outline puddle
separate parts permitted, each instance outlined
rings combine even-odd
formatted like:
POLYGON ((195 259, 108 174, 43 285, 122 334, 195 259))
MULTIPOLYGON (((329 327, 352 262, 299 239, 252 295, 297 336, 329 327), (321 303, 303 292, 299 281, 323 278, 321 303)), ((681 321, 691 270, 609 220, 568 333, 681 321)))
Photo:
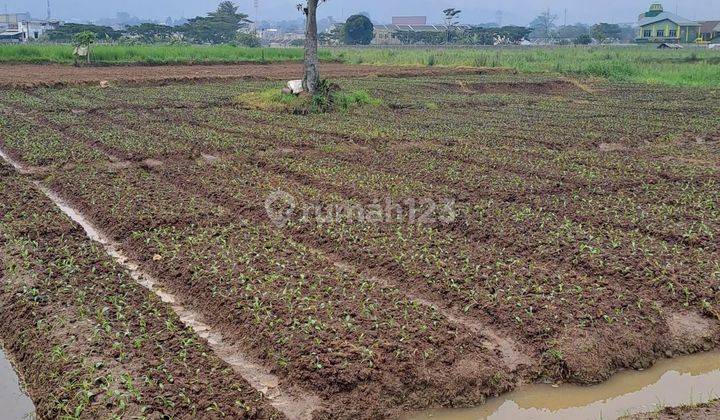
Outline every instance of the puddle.
POLYGON ((508 420, 581 419, 611 420, 630 414, 654 411, 661 407, 703 403, 720 397, 720 352, 712 352, 659 361, 653 368, 643 371, 625 371, 615 375, 605 383, 588 387, 569 385, 532 385, 524 386, 502 397, 491 399, 483 406, 471 409, 439 410, 409 415, 403 419, 463 420, 476 419, 508 420))
POLYGON ((3 420, 10 420, 31 419, 35 418, 35 414, 34 404, 21 388, 17 375, 5 354, 2 348, 0 348, 0 407, 2 407, 2 412, 0 416, 3 420))

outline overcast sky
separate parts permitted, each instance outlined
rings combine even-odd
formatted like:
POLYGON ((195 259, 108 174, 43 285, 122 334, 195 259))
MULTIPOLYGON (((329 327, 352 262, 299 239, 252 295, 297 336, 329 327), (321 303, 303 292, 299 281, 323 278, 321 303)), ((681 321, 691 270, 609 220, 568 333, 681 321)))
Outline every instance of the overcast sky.
MULTIPOLYGON (((524 25, 547 7, 560 17, 558 23, 563 24, 566 8, 568 23, 581 22, 592 23, 600 21, 627 23, 636 21, 638 14, 648 9, 652 0, 485 0, 366 0, 361 2, 356 0, 330 0, 321 6, 320 17, 332 16, 338 20, 360 11, 367 11, 376 22, 388 22, 393 15, 427 15, 432 23, 441 21, 441 12, 444 8, 453 7, 463 9, 462 21, 466 23, 494 22, 497 10, 503 11, 503 23, 524 25)), ((115 13, 123 11, 138 17, 163 20, 168 17, 192 17, 206 13, 216 7, 220 0, 50 0, 53 18, 90 20, 106 17, 114 17, 115 13)), ((701 20, 720 19, 720 0, 664 1, 665 9, 673 12, 677 9, 680 15, 692 19, 701 20)), ((259 17, 263 20, 296 19, 299 15, 294 6, 299 0, 259 0, 259 17)), ((29 12, 35 17, 45 17, 46 0, 0 0, 0 8, 6 7, 9 12, 29 12)), ((254 17, 253 0, 237 0, 236 2, 244 12, 254 17)))

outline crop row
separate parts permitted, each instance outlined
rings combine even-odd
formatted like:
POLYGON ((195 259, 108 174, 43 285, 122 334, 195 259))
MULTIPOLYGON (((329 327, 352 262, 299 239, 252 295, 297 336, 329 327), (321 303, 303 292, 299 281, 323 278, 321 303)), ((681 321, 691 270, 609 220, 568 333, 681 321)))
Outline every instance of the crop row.
POLYGON ((206 343, 183 325, 170 308, 138 284, 109 258, 100 246, 89 241, 82 229, 56 210, 53 204, 26 180, 16 175, 6 166, 0 165, 0 270, 3 281, 0 287, 0 334, 5 348, 14 358, 35 404, 38 416, 45 418, 174 417, 192 416, 264 418, 282 417, 262 395, 213 354, 206 343))
POLYGON ((713 251, 719 227, 717 223, 718 207, 718 192, 716 182, 710 179, 701 184, 652 180, 641 183, 619 179, 616 184, 601 180, 596 181, 597 185, 585 188, 534 178, 502 174, 503 165, 490 163, 492 169, 479 171, 468 165, 453 165, 452 161, 439 162, 431 158, 421 159, 405 159, 406 154, 416 158, 419 154, 410 152, 388 156, 382 161, 390 164, 387 171, 377 161, 360 158, 361 153, 355 152, 345 158, 341 153, 321 155, 303 154, 284 154, 262 157, 273 167, 332 191, 348 191, 367 200, 388 194, 400 200, 413 193, 416 197, 452 198, 469 207, 483 200, 496 199, 502 202, 524 204, 533 208, 555 212, 578 222, 594 226, 633 230, 639 229, 646 234, 671 241, 704 246, 709 251, 713 251))
MULTIPOLYGON (((166 279, 168 290, 187 299, 187 304, 200 312, 237 344, 275 369, 287 382, 303 385, 333 402, 362 400, 368 409, 386 410, 402 400, 401 406, 429 404, 415 398, 429 398, 438 405, 452 405, 470 401, 477 402, 508 387, 509 374, 494 352, 485 348, 482 335, 445 317, 442 313, 409 297, 396 287, 386 286, 354 270, 335 266, 332 258, 296 241, 258 220, 247 220, 232 209, 220 204, 224 197, 195 193, 192 183, 182 184, 131 168, 117 172, 84 169, 55 174, 50 180, 52 187, 77 205, 97 223, 127 245, 126 249, 160 279, 166 279)), ((353 410, 357 405, 339 404, 337 410, 353 410)))
MULTIPOLYGON (((554 264, 548 255, 531 255, 498 239, 466 237, 467 232, 451 233, 441 227, 362 223, 341 220, 317 221, 311 212, 311 220, 293 220, 283 231, 304 243, 338 255, 343 259, 381 274, 396 284, 436 302, 441 302, 480 321, 492 323, 495 328, 507 331, 529 344, 540 354, 553 349, 561 335, 568 330, 611 328, 616 324, 647 328, 662 328, 662 313, 651 293, 638 294, 612 277, 600 278, 585 275, 573 268, 571 262, 554 264)), ((267 219, 262 208, 266 196, 279 189, 292 192, 293 197, 300 203, 319 205, 323 210, 320 216, 334 205, 358 205, 367 204, 269 173, 249 163, 235 162, 217 162, 211 166, 171 166, 156 169, 158 173, 207 197, 222 201, 231 211, 254 220, 267 219)), ((507 230, 507 242, 518 239, 518 235, 507 230)), ((501 214, 500 221, 507 219, 501 214)))

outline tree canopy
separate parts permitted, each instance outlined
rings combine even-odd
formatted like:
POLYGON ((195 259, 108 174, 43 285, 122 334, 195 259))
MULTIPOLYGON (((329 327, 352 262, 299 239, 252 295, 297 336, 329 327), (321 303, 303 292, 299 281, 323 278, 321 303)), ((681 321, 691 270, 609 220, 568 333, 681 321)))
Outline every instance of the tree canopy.
POLYGON ((328 31, 318 34, 319 44, 331 46, 334 45, 339 45, 344 42, 345 34, 345 23, 340 25, 336 25, 328 31))
POLYGON ((143 24, 127 27, 125 31, 126 34, 138 37, 144 42, 152 42, 166 39, 178 30, 171 26, 163 25, 152 23, 141 23, 143 24))
POLYGON ((532 31, 530 35, 532 38, 543 39, 550 39, 557 35, 555 31, 556 27, 555 23, 558 17, 548 10, 535 18, 530 24, 532 31))
POLYGON ((48 40, 56 42, 73 42, 76 35, 83 32, 92 32, 98 40, 115 40, 119 39, 122 34, 120 31, 116 31, 110 27, 106 26, 100 26, 88 24, 82 24, 68 23, 58 28, 47 33, 48 40))
POLYGON ((590 27, 584 24, 578 23, 579 24, 561 26, 557 31, 557 37, 564 39, 575 39, 583 35, 590 35, 590 27))
POLYGON ((458 18, 458 17, 462 12, 463 11, 453 8, 450 8, 443 10, 444 19, 445 19, 448 26, 453 26, 456 22, 458 18))
POLYGON ((343 28, 343 42, 348 45, 369 45, 374 37, 374 27, 369 18, 363 15, 353 15, 348 18, 343 28))
POLYGON ((619 39, 622 33, 622 29, 619 25, 615 24, 603 23, 598 23, 592 27, 592 36, 600 42, 604 42, 608 40, 615 39, 619 39))
POLYGON ((208 13, 207 17, 197 17, 189 20, 186 24, 181 27, 181 30, 187 38, 195 42, 216 44, 223 43, 229 43, 234 41, 239 30, 246 26, 249 22, 248 15, 238 12, 238 6, 229 1, 223 1, 218 7, 216 11, 208 13))
POLYGON ((573 41, 573 43, 577 45, 587 45, 591 44, 593 40, 591 36, 587 34, 583 34, 576 37, 573 41))
POLYGON ((448 32, 424 32, 398 31, 393 34, 394 38, 399 40, 402 44, 415 44, 436 45, 451 44, 474 45, 493 45, 497 43, 510 44, 516 44, 526 38, 531 31, 529 28, 516 26, 504 26, 506 27, 494 28, 475 27, 464 30, 457 28, 453 28, 448 32))
POLYGON ((73 44, 78 47, 87 47, 94 43, 96 39, 96 34, 92 32, 88 31, 84 31, 74 35, 73 40, 73 44))

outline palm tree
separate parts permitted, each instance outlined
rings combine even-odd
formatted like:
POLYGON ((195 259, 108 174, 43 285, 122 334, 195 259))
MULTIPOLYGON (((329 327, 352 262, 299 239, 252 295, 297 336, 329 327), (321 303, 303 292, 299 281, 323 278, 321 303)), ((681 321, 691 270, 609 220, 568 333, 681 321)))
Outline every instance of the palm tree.
POLYGON ((454 8, 449 8, 442 11, 445 16, 445 18, 447 25, 447 42, 450 43, 451 37, 451 32, 453 28, 456 23, 457 17, 462 11, 454 8))

